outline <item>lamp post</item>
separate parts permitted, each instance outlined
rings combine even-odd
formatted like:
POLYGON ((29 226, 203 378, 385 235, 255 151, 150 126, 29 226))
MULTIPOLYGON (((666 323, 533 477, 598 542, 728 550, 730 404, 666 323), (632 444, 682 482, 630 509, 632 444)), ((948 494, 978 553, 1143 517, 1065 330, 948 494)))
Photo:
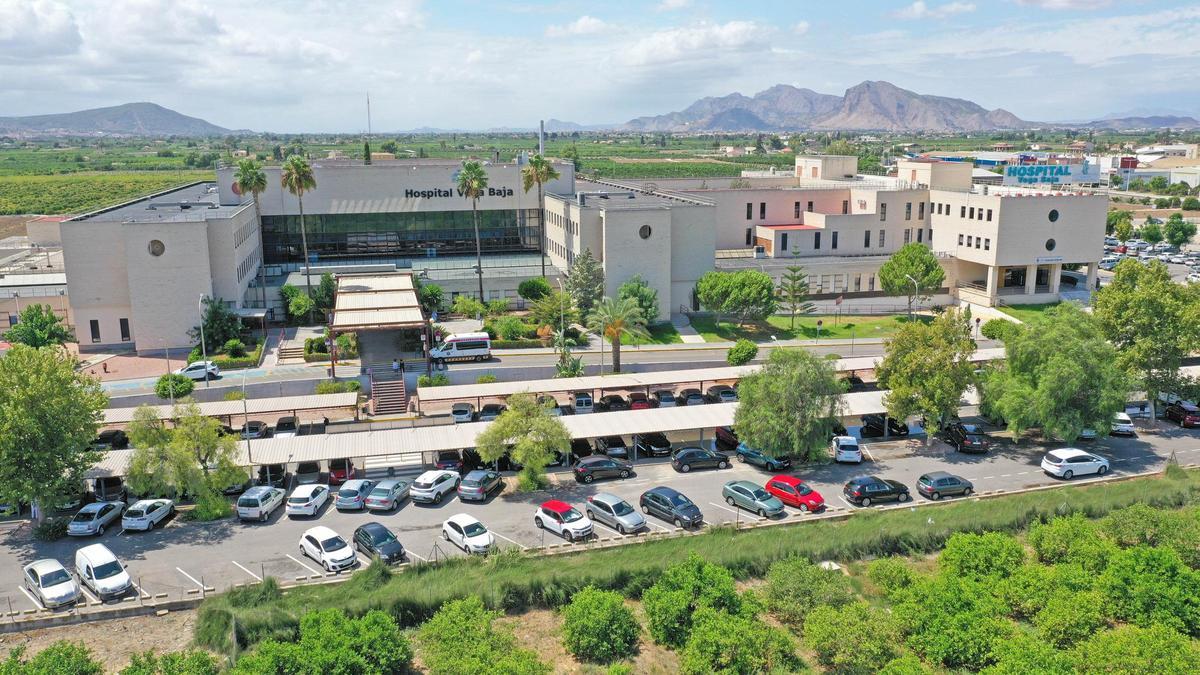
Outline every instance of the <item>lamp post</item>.
MULTIPOLYGON (((910 275, 906 274, 906 278, 911 281, 914 285, 914 294, 913 299, 915 300, 916 296, 919 295, 919 284, 917 280, 910 275)), ((909 307, 909 318, 911 323, 913 317, 912 303, 910 300, 909 307)))
POLYGON ((246 391, 246 378, 249 369, 243 369, 242 386, 242 393, 244 420, 243 427, 243 435, 246 441, 247 462, 253 466, 251 451, 250 440, 250 435, 246 433, 248 430, 248 407, 246 391))
POLYGON ((205 371, 205 383, 206 389, 210 387, 210 383, 206 345, 204 330, 204 313, 203 309, 204 301, 204 294, 200 294, 198 301, 198 308, 200 323, 201 344, 205 371))

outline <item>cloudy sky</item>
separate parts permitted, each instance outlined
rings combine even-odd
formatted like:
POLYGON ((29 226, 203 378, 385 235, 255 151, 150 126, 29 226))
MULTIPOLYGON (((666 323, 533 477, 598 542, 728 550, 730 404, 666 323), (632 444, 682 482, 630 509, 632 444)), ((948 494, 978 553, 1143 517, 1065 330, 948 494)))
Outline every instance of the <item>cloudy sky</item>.
POLYGON ((367 91, 372 101, 373 129, 532 127, 540 117, 603 124, 682 109, 699 97, 740 92, 749 95, 781 82, 837 94, 864 79, 885 80, 917 92, 967 98, 989 108, 1002 107, 1031 121, 1091 118, 1131 110, 1200 113, 1200 6, 1193 0, 929 0, 910 2, 875 0, 775 0, 737 3, 729 0, 563 1, 501 0, 85 0, 0 0, 0 116, 60 112, 137 101, 152 101, 226 127, 285 132, 365 130, 367 91))

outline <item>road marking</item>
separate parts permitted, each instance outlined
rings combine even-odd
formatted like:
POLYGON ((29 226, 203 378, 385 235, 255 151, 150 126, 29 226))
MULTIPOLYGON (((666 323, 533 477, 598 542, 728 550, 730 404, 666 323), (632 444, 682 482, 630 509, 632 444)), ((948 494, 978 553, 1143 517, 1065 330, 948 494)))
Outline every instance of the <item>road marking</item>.
POLYGON ((22 586, 16 587, 33 603, 36 609, 43 609, 42 605, 38 602, 36 598, 31 594, 22 586))
POLYGON ((179 567, 176 567, 176 570, 181 574, 186 577, 203 590, 205 585, 199 581, 183 570, 179 567))
POLYGON ((760 520, 760 518, 742 510, 737 510, 733 508, 730 508, 724 505, 713 502, 708 502, 712 505, 732 513, 739 517, 752 519, 756 521, 760 520))
POLYGON ((88 591, 86 587, 80 585, 80 590, 91 602, 98 603, 101 601, 94 596, 88 591))
POLYGON ((862 453, 866 456, 869 461, 873 462, 875 461, 873 457, 869 451, 867 445, 863 444, 861 447, 862 453))
POLYGON ((519 547, 523 550, 527 550, 529 548, 497 532, 493 531, 494 535, 519 547))
POLYGON ((674 528, 667 528, 651 520, 647 519, 647 524, 657 528, 664 532, 670 532, 674 531, 674 528))
POLYGON ((602 524, 597 521, 593 520, 593 526, 602 528, 619 536, 624 536, 619 532, 607 526, 602 524))
POLYGON ((300 560, 296 558, 290 554, 286 554, 286 558, 287 557, 314 575, 320 575, 321 573, 315 570, 300 560))
POLYGON ((145 591, 137 584, 131 582, 131 584, 141 595, 142 599, 148 599, 153 596, 145 591))
POLYGON ((406 555, 414 557, 424 562, 428 562, 428 559, 415 553, 411 551, 406 551, 406 555))
POLYGON ((854 509, 858 508, 844 498, 844 496, 839 495, 839 499, 850 508, 854 509))
POLYGON ((263 581, 262 577, 261 577, 248 569, 236 561, 231 561, 233 564, 252 577, 258 581, 263 581))

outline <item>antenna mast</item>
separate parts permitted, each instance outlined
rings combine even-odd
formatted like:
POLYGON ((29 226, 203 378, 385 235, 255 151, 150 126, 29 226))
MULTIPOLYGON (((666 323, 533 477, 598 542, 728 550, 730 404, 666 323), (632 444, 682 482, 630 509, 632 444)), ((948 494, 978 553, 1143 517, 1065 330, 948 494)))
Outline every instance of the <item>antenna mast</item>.
POLYGON ((367 122, 368 130, 368 138, 371 134, 371 116, 370 105, 369 92, 367 92, 366 97, 367 122))

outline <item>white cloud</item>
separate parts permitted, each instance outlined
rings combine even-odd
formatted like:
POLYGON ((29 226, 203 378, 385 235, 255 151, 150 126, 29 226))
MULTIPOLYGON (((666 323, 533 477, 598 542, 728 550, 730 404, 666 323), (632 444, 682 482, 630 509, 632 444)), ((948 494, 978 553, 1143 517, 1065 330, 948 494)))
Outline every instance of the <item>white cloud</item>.
POLYGON ((1111 4, 1111 0, 1015 0, 1019 5, 1039 7, 1044 9, 1057 10, 1085 10, 1098 9, 1111 4))
POLYGON ((809 21, 800 21, 793 25, 792 30, 794 34, 799 35, 804 35, 808 33, 811 27, 809 21))
POLYGON ((611 25, 599 19, 585 15, 568 24, 547 26, 545 33, 547 37, 562 37, 599 34, 608 30, 611 25))
POLYGON ((977 7, 972 3, 954 1, 936 6, 932 6, 922 0, 917 0, 910 5, 893 13, 896 18, 913 20, 922 19, 942 19, 957 15, 974 11, 977 7))
POLYGON ((686 7, 690 4, 690 0, 662 0, 662 2, 656 7, 657 11, 672 11, 681 9, 686 7))
POLYGON ((74 53, 81 47, 82 39, 76 20, 68 8, 60 3, 47 0, 0 0, 0 60, 29 60, 74 53))
POLYGON ((668 29, 654 32, 638 40, 627 49, 619 52, 621 61, 628 65, 638 66, 676 62, 686 59, 706 60, 721 56, 722 52, 755 51, 769 49, 769 41, 765 39, 771 30, 751 21, 732 21, 721 24, 702 22, 691 26, 668 29))

